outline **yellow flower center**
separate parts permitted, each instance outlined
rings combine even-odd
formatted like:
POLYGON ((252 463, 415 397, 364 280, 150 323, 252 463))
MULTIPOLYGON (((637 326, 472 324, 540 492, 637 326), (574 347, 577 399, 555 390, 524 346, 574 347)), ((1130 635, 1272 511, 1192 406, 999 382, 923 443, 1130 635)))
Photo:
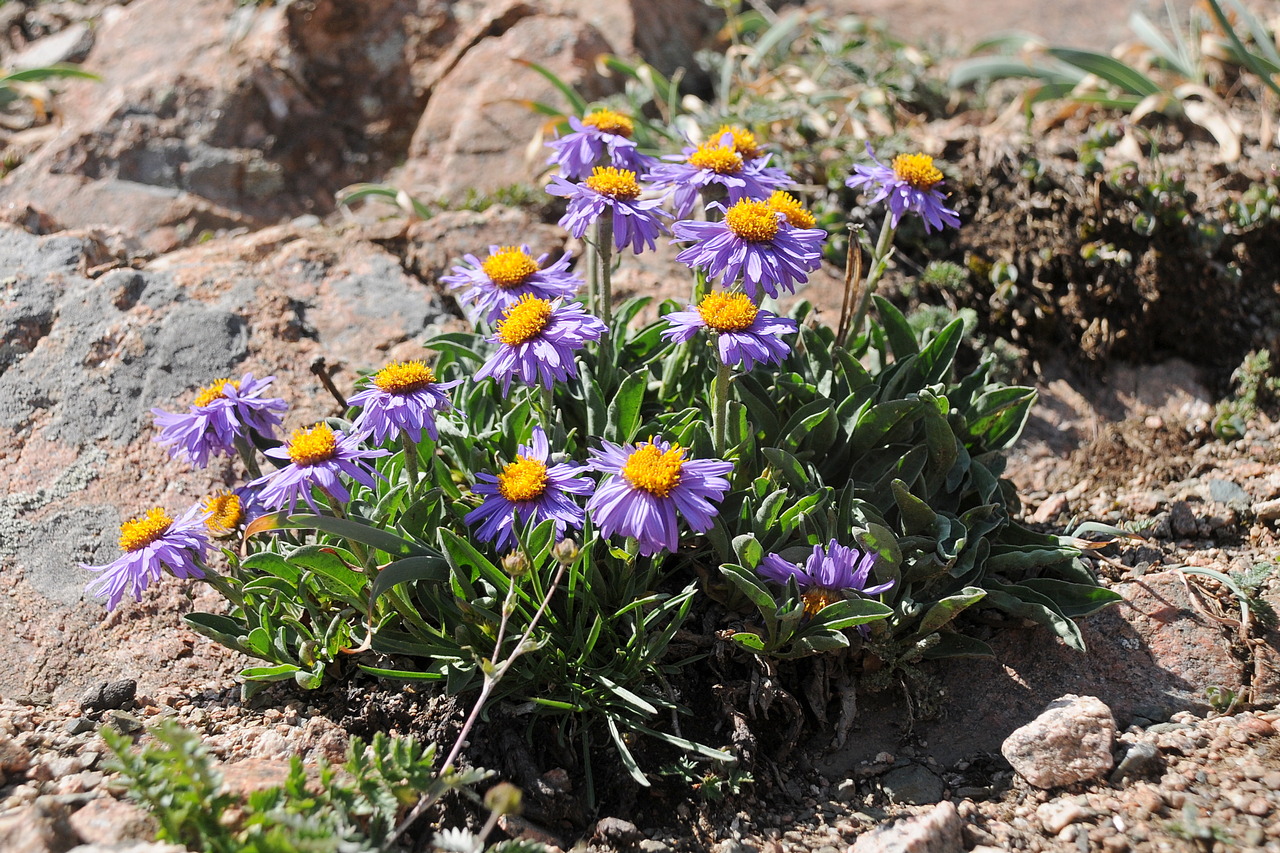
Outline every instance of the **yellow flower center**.
POLYGON ((301 467, 309 466, 332 459, 337 452, 338 442, 336 434, 327 424, 319 423, 311 429, 298 429, 291 436, 288 443, 288 454, 293 463, 301 467))
POLYGON ((206 406, 217 399, 225 398, 225 386, 229 384, 234 388, 238 390, 240 383, 238 381, 227 378, 221 378, 201 390, 197 395, 194 401, 194 405, 198 407, 206 406))
POLYGON ((518 456, 516 461, 506 466, 498 478, 498 490, 502 497, 511 502, 530 500, 539 497, 545 492, 548 480, 546 466, 543 462, 523 456, 518 456))
POLYGON ((610 109, 605 108, 591 112, 582 119, 583 125, 594 126, 603 132, 618 135, 630 139, 634 130, 633 121, 628 117, 610 109))
POLYGON ((244 516, 242 504, 240 498, 234 494, 226 491, 221 491, 210 495, 203 501, 202 508, 205 512, 210 514, 205 526, 215 535, 225 535, 233 533, 244 516))
POLYGON ((590 177, 585 180, 586 186, 597 193, 619 200, 635 200, 640 194, 640 189, 635 172, 614 167, 596 167, 590 177))
POLYGON ((153 508, 145 514, 122 523, 119 544, 121 549, 128 552, 136 551, 154 542, 166 533, 174 521, 162 508, 153 508))
POLYGON ((743 293, 724 293, 718 292, 707 295, 698 305, 697 309, 704 323, 710 328, 718 332, 736 332, 743 331, 751 327, 758 315, 758 307, 743 293))
POLYGON ((373 382, 382 391, 393 394, 406 394, 423 389, 436 382, 436 378, 433 372, 423 361, 413 361, 393 363, 385 366, 375 374, 373 382))
POLYGON ((829 605, 845 599, 843 595, 838 591, 820 587, 817 587, 806 591, 801 595, 805 605, 805 614, 810 617, 816 616, 820 611, 829 605))
POLYGON ((484 272, 496 286, 504 289, 514 287, 524 283, 528 278, 539 270, 537 263, 522 247, 506 246, 491 254, 481 265, 484 272))
POLYGON ((941 181, 944 177, 941 171, 934 166, 932 157, 922 154, 902 154, 895 157, 892 166, 893 170, 898 178, 919 190, 928 190, 941 181))
POLYGON ((658 497, 668 497, 671 491, 680 483, 684 451, 679 445, 672 445, 670 449, 663 451, 654 441, 637 448, 630 456, 622 469, 622 475, 634 488, 644 490, 658 497))
POLYGON ((777 212, 769 203, 752 200, 742 200, 728 208, 725 215, 725 222, 730 231, 741 239, 754 242, 766 242, 772 240, 777 234, 780 228, 777 212))
POLYGON ((697 168, 710 170, 720 174, 734 174, 741 170, 744 164, 743 158, 734 147, 721 145, 718 140, 704 142, 688 157, 688 163, 697 168))
POLYGON ((768 200, 769 206, 776 211, 782 213, 793 227, 805 229, 815 228, 816 220, 812 213, 803 207, 801 203, 787 192, 779 190, 772 193, 768 200))
POLYGON ((761 151, 755 136, 752 132, 739 127, 728 125, 722 125, 711 137, 716 140, 721 139, 726 132, 732 135, 734 148, 738 154, 747 159, 753 159, 761 155, 761 151))
POLYGON ((515 346, 526 342, 540 334, 547 326, 551 318, 552 308, 549 301, 526 294, 517 302, 505 310, 504 319, 497 324, 497 334, 500 341, 509 346, 515 346))

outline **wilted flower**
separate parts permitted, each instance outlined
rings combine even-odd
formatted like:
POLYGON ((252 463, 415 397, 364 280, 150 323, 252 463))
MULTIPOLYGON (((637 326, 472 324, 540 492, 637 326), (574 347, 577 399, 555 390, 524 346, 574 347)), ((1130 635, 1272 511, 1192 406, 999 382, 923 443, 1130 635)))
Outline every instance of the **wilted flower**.
POLYGON ((856 548, 841 545, 833 538, 826 547, 815 545, 803 568, 774 554, 768 554, 762 560, 756 571, 764 578, 785 584, 791 578, 795 579, 803 595, 806 612, 813 616, 827 605, 845 599, 844 592, 853 592, 866 596, 877 595, 894 587, 894 580, 867 587, 871 569, 878 558, 874 552, 863 552, 856 548))
POLYGON ((745 293, 710 293, 700 301, 697 307, 689 306, 687 311, 668 313, 664 318, 671 326, 661 333, 665 339, 687 342, 702 328, 716 333, 719 356, 725 365, 742 364, 745 370, 750 370, 759 362, 781 362, 789 352, 789 347, 779 336, 797 332, 797 323, 757 307, 745 293))
POLYGON ((518 375, 525 384, 532 386, 540 383, 549 390, 554 382, 576 377, 577 371, 574 353, 589 342, 597 340, 609 330, 601 320, 588 314, 576 302, 558 306, 546 300, 526 295, 515 305, 509 308, 491 340, 500 346, 475 375, 476 382, 491 377, 502 380, 504 393, 509 391, 512 377, 518 375))
POLYGON ((350 494, 340 475, 345 475, 369 487, 374 486, 374 475, 365 460, 388 455, 389 451, 382 449, 369 450, 360 447, 360 435, 346 435, 322 422, 310 429, 299 429, 294 432, 284 447, 265 451, 268 456, 289 461, 287 465, 249 484, 254 487, 261 486, 260 498, 264 506, 273 511, 283 509, 292 513, 300 497, 315 512, 320 512, 311 490, 317 486, 332 499, 345 502, 350 500, 350 494))
POLYGON ((640 153, 631 137, 635 126, 630 118, 610 109, 598 109, 581 118, 569 116, 570 133, 546 143, 554 152, 545 162, 558 166, 562 175, 571 180, 579 180, 590 175, 595 166, 604 164, 643 174, 656 164, 656 159, 640 153))
POLYGON ((288 407, 283 399, 262 397, 263 392, 275 377, 255 379, 252 373, 247 373, 239 380, 219 379, 198 392, 187 412, 176 414, 157 408, 151 410, 161 431, 155 441, 168 445, 171 456, 183 456, 199 468, 207 467, 210 455, 233 455, 235 448, 235 440, 253 430, 266 437, 273 437, 275 428, 281 424, 280 416, 288 407))
POLYGON ((414 442, 420 441, 424 430, 433 441, 438 438, 435 422, 436 413, 450 408, 450 402, 444 391, 460 384, 461 380, 439 383, 430 367, 420 360, 388 364, 373 376, 370 386, 351 397, 348 404, 363 408, 353 425, 356 431, 372 436, 375 442, 381 444, 390 436, 406 435, 414 442))
POLYGON ((738 143, 742 141, 747 152, 756 151, 754 137, 745 131, 734 132, 732 128, 722 128, 718 135, 701 145, 686 147, 681 155, 673 155, 663 158, 671 162, 655 167, 649 176, 655 185, 668 188, 677 218, 685 218, 692 212, 700 191, 711 185, 723 186, 730 204, 745 199, 759 199, 793 182, 783 169, 768 166, 769 155, 759 156, 744 154, 738 143))
POLYGON ((81 567, 102 574, 86 586, 86 593, 95 597, 106 594, 106 608, 113 611, 126 593, 131 593, 135 601, 140 600, 142 591, 159 578, 165 568, 177 578, 202 578, 205 574, 201 564, 205 559, 210 545, 205 526, 208 515, 200 506, 194 506, 175 521, 160 507, 122 523, 119 541, 123 556, 104 566, 81 565, 81 567))
POLYGON ((568 528, 581 529, 586 515, 573 496, 591 494, 595 483, 582 475, 586 467, 572 463, 549 464, 550 454, 547 438, 541 427, 535 427, 530 445, 519 445, 517 457, 498 474, 480 473, 473 492, 484 496, 484 501, 463 519, 468 525, 479 524, 476 534, 483 541, 494 542, 498 550, 516 546, 515 517, 522 525, 555 519, 557 538, 562 538, 568 528))
POLYGON ((661 199, 640 200, 641 189, 634 171, 609 167, 597 167, 585 181, 575 184, 557 175, 547 187, 547 193, 569 198, 568 210, 558 223, 580 239, 592 223, 607 213, 611 216, 615 248, 620 250, 630 243, 635 254, 656 247, 656 238, 667 230, 661 219, 670 215, 660 209, 661 199))
POLYGON ((873 166, 855 165, 853 175, 844 181, 848 187, 874 193, 867 201, 874 204, 887 199, 891 215, 891 225, 896 228, 903 215, 909 212, 919 215, 924 220, 926 233, 949 226, 958 228, 960 221, 955 211, 945 206, 946 198, 938 188, 943 184, 943 173, 934 166, 932 158, 923 154, 899 154, 890 167, 877 160, 868 142, 867 152, 874 162, 873 166))
POLYGON ((455 288, 470 287, 457 296, 463 305, 474 304, 477 317, 491 323, 500 318, 505 310, 525 295, 533 295, 543 299, 572 298, 582 285, 581 279, 568 270, 572 255, 564 254, 550 266, 543 267, 549 255, 543 254, 534 259, 527 245, 502 247, 493 244, 489 249, 489 257, 482 261, 473 254, 464 255, 464 260, 470 266, 453 266, 453 275, 441 277, 441 281, 455 288))
MULTIPOLYGON (((791 225, 787 213, 765 201, 741 200, 727 209, 723 220, 715 222, 681 221, 672 226, 676 239, 698 241, 677 255, 677 259, 693 268, 702 267, 710 278, 720 277, 727 288, 741 277, 744 289, 753 301, 759 301, 761 291, 775 298, 781 290, 790 291, 807 280, 808 273, 821 265, 821 246, 826 237, 825 230, 814 228, 796 228, 791 225)), ((721 208, 717 202, 708 207, 721 208)))
POLYGON ((638 540, 640 555, 651 555, 663 549, 674 552, 679 544, 677 510, 695 532, 704 532, 711 527, 717 511, 711 501, 720 501, 731 486, 726 477, 734 467, 729 461, 688 459, 684 448, 661 440, 659 435, 646 443, 621 446, 605 441, 599 450, 593 450, 589 467, 608 475, 598 486, 587 507, 594 523, 604 536, 618 534, 638 540))

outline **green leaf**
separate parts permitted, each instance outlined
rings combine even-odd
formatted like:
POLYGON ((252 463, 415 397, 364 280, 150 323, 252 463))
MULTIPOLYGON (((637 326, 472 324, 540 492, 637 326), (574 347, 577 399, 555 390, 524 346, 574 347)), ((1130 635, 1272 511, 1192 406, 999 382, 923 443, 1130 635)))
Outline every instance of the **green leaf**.
POLYGON ((893 614, 893 609, 882 603, 872 599, 859 597, 830 603, 816 614, 809 624, 809 628, 822 628, 830 630, 840 630, 869 622, 887 618, 893 614))
POLYGON ((244 654, 251 654, 247 645, 243 641, 247 626, 229 617, 216 614, 197 612, 184 615, 183 619, 194 631, 226 647, 244 654))
POLYGON ((641 770, 630 750, 622 737, 614 718, 610 715, 606 715, 605 720, 611 736, 622 760, 624 766, 635 781, 645 787, 650 787, 650 782, 641 770))
POLYGON ((928 535, 934 532, 937 513, 924 501, 912 494, 903 481, 895 478, 890 484, 893 495, 901 514, 904 532, 908 535, 928 535))
POLYGON ((398 560, 383 568, 375 578, 370 593, 371 599, 375 602, 384 594, 397 585, 419 581, 426 581, 442 583, 448 581, 449 565, 442 557, 412 557, 398 560))
POLYGON ((294 679, 296 673, 302 672, 301 667, 290 664, 280 664, 275 666, 265 667, 251 667, 241 670, 240 675, 249 681, 270 682, 284 681, 294 679))
POLYGON ((291 562, 337 584, 335 594, 359 602, 368 584, 368 578, 356 567, 349 566, 333 548, 316 545, 307 545, 299 548, 290 555, 291 562))
POLYGON ((976 400, 969 416, 969 429, 972 435, 981 439, 983 451, 1002 450, 1013 444, 1022 432, 1037 394, 1034 389, 1017 386, 995 388, 983 394, 976 400))
POLYGON ((1019 585, 1037 592, 1052 600, 1060 611, 1069 618, 1078 618, 1088 616, 1112 604, 1122 601, 1123 597, 1114 591, 1094 585, 1076 583, 1048 578, 1029 578, 1019 581, 1019 585))
POLYGON ((902 359, 908 356, 917 354, 919 350, 915 335, 904 315, 892 303, 877 294, 873 298, 888 342, 895 359, 902 359))
POLYGON ((290 563, 279 554, 264 551, 249 556, 241 562, 241 568, 267 573, 290 582, 296 584, 300 575, 298 568, 290 563))
POLYGON ((953 364, 963 333, 963 320, 957 317, 939 332, 920 352, 917 363, 924 374, 924 384, 932 385, 944 382, 950 375, 953 364))
POLYGON ((754 534, 747 533, 734 537, 732 541, 733 550, 744 566, 758 566, 763 555, 763 549, 754 534))
POLYGON ((985 598, 986 591, 978 587, 967 586, 958 594, 948 596, 934 603, 922 618, 914 636, 918 638, 922 638, 931 634, 948 624, 962 611, 985 598))
POLYGON ((936 660, 952 658, 974 657, 995 658, 994 652, 988 644, 975 638, 952 632, 943 631, 938 633, 940 640, 934 645, 923 652, 922 659, 927 660, 936 660))
POLYGON ((518 58, 512 58, 512 61, 531 69, 549 81, 564 97, 576 115, 581 116, 587 111, 588 104, 585 99, 574 90, 572 86, 563 81, 553 72, 544 66, 534 62, 518 58))
POLYGON ((768 590, 755 572, 742 566, 734 564, 725 564, 720 567, 721 573, 759 609, 762 614, 772 614, 777 608, 778 604, 773 594, 768 590))
POLYGON ((617 391, 609 413, 608 433, 612 440, 624 444, 632 441, 640 425, 641 409, 649 377, 648 372, 635 372, 627 374, 617 391))
POLYGON ((799 490, 807 490, 809 486, 809 479, 803 467, 795 457, 783 450, 771 447, 763 447, 761 450, 770 466, 778 471, 792 488, 799 490))
POLYGON ((50 66, 26 69, 15 71, 0 77, 0 87, 12 82, 34 82, 54 78, 74 78, 91 80, 101 82, 102 78, 98 75, 75 66, 58 64, 50 66))
POLYGON ((927 404, 917 398, 913 400, 892 400, 872 407, 860 419, 850 440, 850 451, 856 459, 883 442, 888 434, 902 423, 910 423, 924 414, 924 408, 927 404))
POLYGON ((246 538, 258 532, 277 529, 316 529, 381 550, 392 556, 419 556, 430 555, 430 551, 410 541, 356 519, 306 514, 297 514, 285 517, 280 513, 260 517, 250 524, 245 533, 246 538))
POLYGON ((1140 98, 1161 93, 1162 89, 1148 77, 1139 71, 1108 55, 1095 52, 1070 48, 1052 47, 1045 50, 1048 54, 1107 81, 1140 98))

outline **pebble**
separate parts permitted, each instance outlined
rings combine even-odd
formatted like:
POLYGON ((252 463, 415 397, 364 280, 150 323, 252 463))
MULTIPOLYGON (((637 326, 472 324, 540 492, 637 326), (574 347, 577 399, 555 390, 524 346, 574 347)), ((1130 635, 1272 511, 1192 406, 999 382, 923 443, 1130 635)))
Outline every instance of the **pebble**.
POLYGON ((1036 816, 1048 835, 1057 835, 1070 825, 1088 816, 1089 812, 1078 804, 1070 800, 1043 803, 1036 811, 1036 816))

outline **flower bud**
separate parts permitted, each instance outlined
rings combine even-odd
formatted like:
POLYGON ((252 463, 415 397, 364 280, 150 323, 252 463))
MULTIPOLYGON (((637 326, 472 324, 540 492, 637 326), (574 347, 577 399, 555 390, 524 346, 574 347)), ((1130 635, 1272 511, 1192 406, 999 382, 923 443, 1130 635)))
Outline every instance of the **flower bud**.
POLYGON ((577 558, 580 552, 579 546, 573 538, 566 538, 559 541, 553 548, 552 555, 556 561, 564 565, 568 565, 574 562, 577 558))
POLYGON ((484 805, 490 810, 500 815, 518 814, 521 810, 522 792, 518 787, 506 782, 500 782, 489 790, 484 797, 484 805))
POLYGON ((502 560, 502 567, 505 572, 513 578, 518 578, 528 573, 531 567, 528 559, 522 551, 514 551, 507 554, 502 560))

